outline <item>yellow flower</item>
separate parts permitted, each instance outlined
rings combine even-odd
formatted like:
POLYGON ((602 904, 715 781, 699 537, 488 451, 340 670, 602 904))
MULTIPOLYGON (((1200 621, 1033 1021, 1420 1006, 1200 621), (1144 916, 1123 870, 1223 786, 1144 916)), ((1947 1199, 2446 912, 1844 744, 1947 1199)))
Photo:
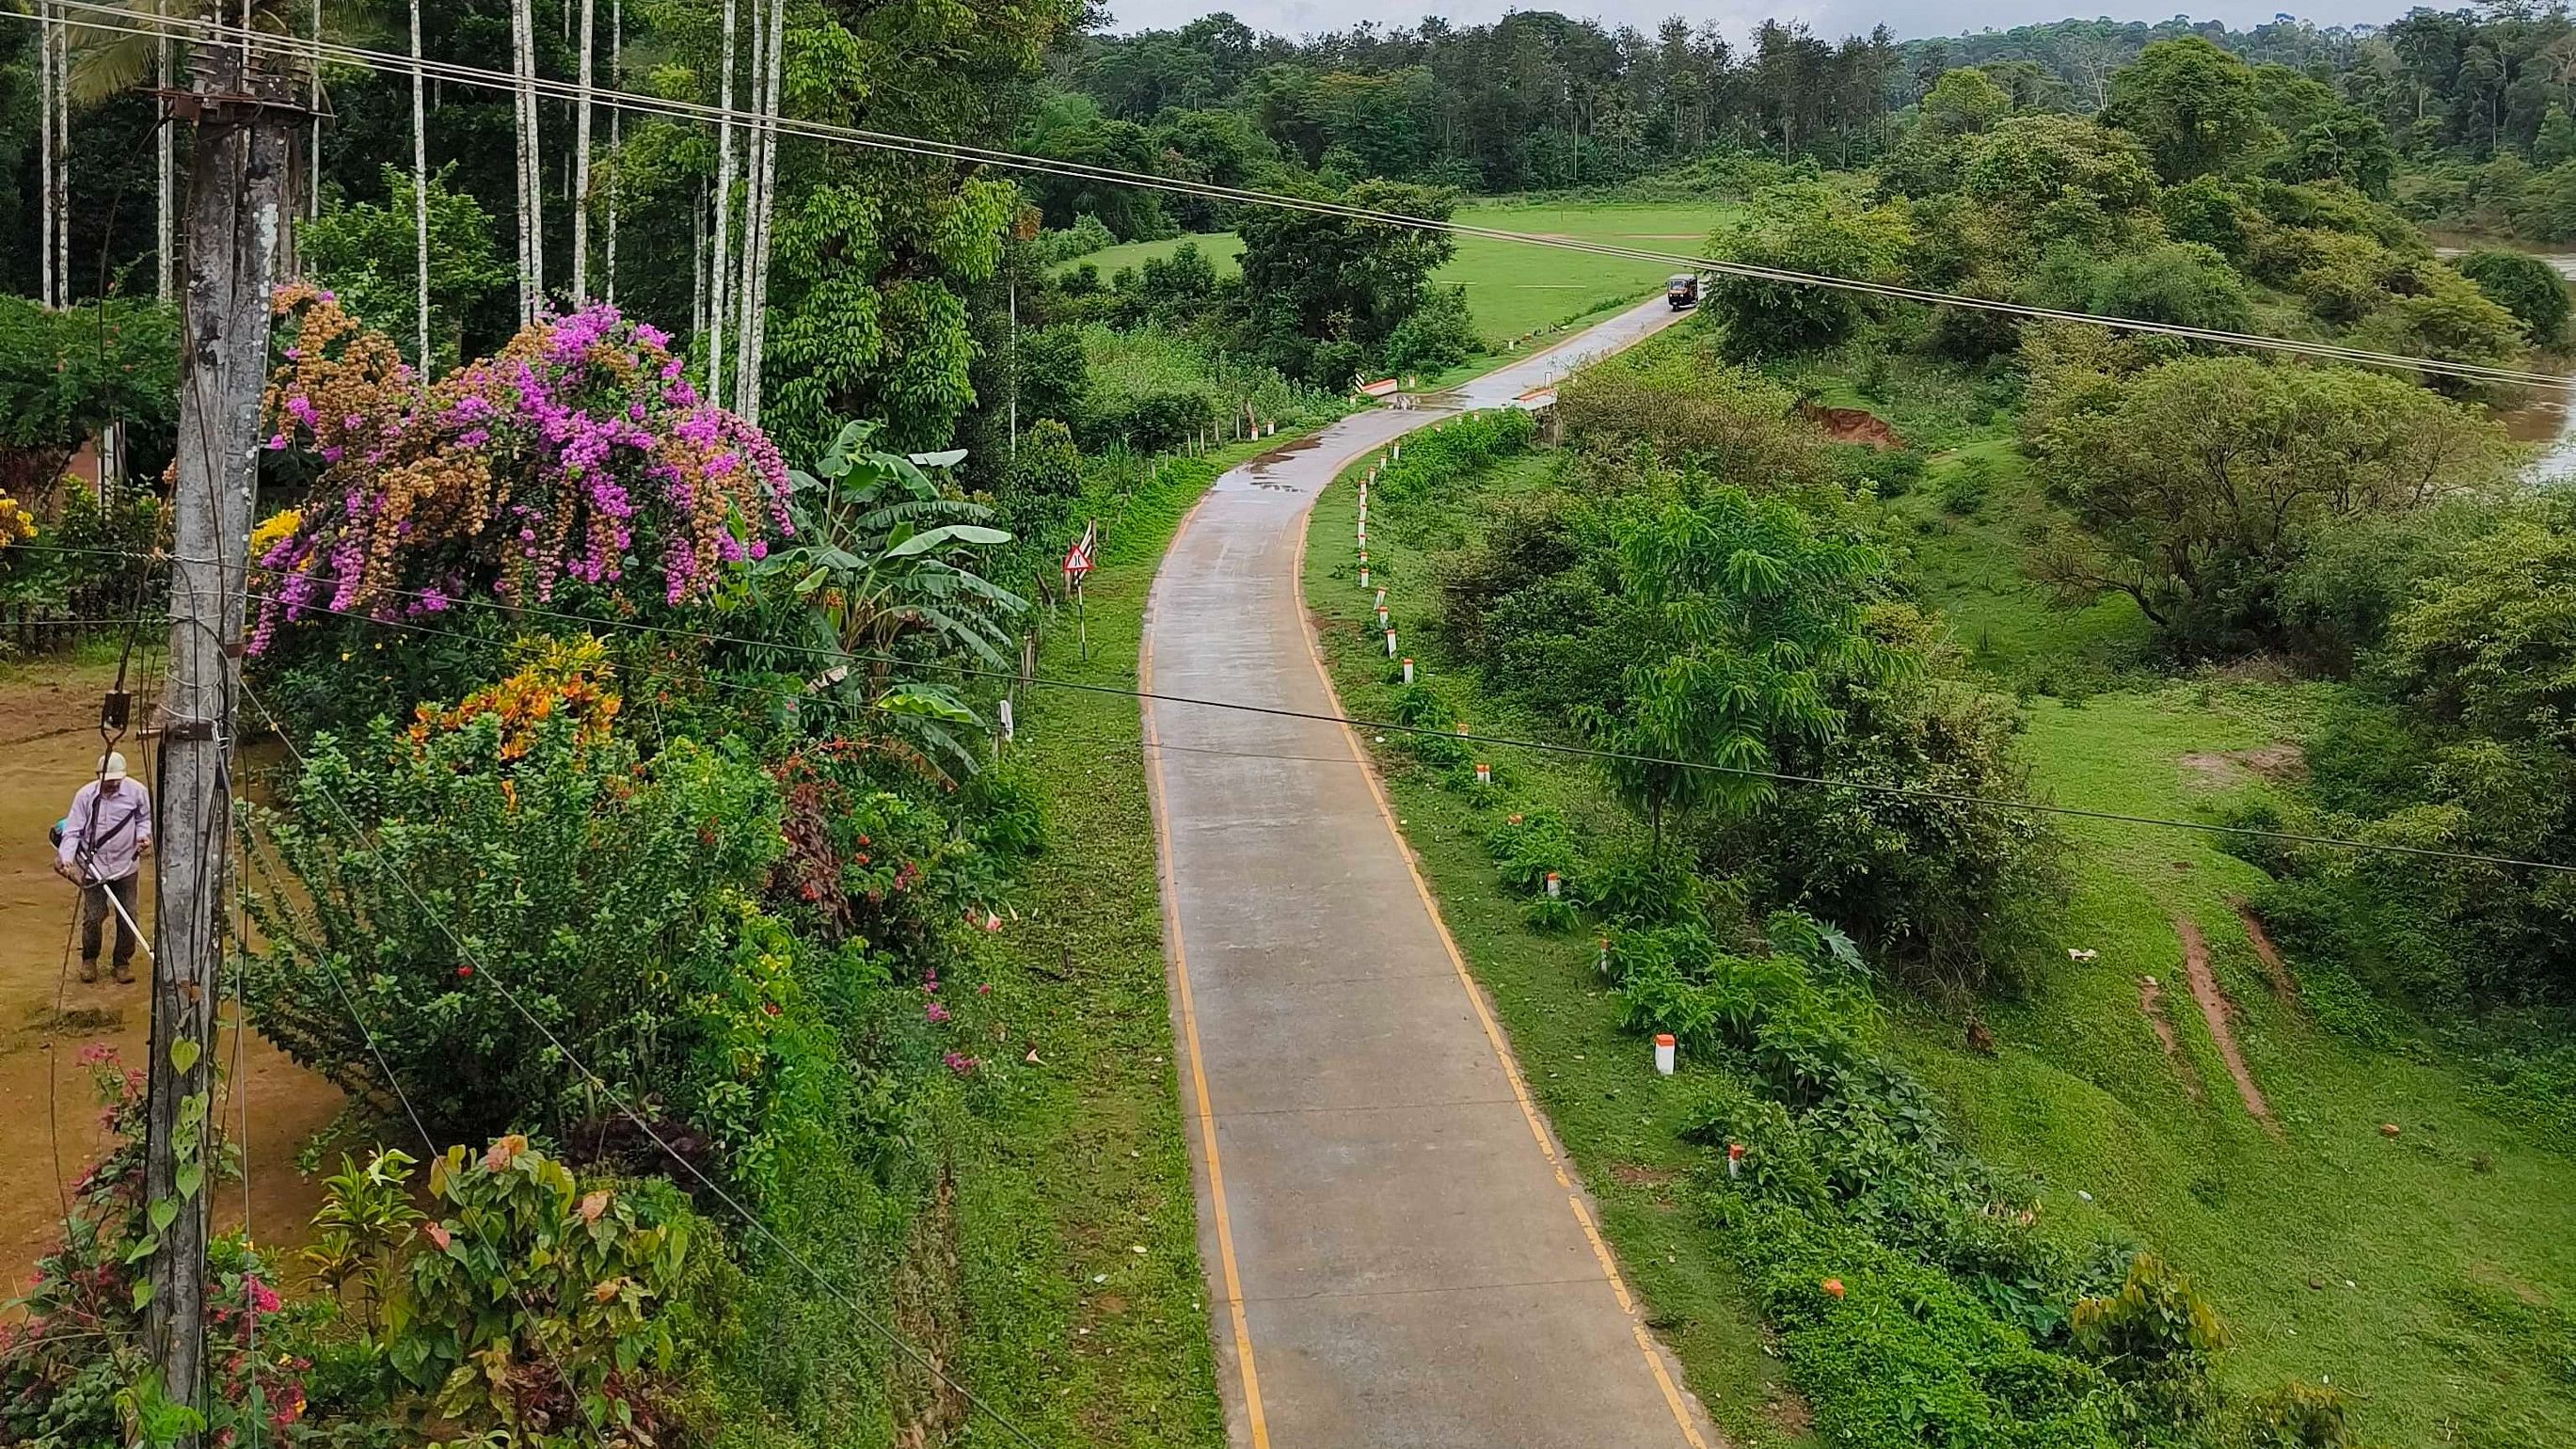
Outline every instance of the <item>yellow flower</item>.
POLYGON ((290 507, 272 514, 255 527, 250 539, 250 554, 253 559, 259 558, 278 542, 295 532, 301 523, 300 510, 290 507))

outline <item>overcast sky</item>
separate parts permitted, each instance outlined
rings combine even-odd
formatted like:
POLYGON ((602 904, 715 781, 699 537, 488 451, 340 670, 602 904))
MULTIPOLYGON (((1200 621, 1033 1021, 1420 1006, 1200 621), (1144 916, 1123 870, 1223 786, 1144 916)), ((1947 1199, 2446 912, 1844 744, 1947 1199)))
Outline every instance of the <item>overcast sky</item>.
MULTIPOLYGON (((1458 24, 1489 21, 1510 10, 1550 8, 1648 29, 1673 14, 1716 24, 1738 38, 1765 16, 1802 20, 1830 39, 1885 23, 1901 38, 1957 34, 1963 29, 2001 28, 2103 11, 2075 0, 1783 0, 1777 5, 1744 0, 1567 0, 1553 5, 1502 0, 1463 0, 1423 6, 1368 0, 1111 0, 1115 31, 1174 27, 1213 9, 1225 8, 1256 30, 1294 35, 1344 27, 1366 18, 1400 26, 1434 11, 1458 24)), ((2388 22, 2404 12, 2409 0, 2323 0, 2295 12, 2321 25, 2388 22)), ((2218 19, 2238 29, 2266 21, 2278 12, 2278 0, 2234 0, 2233 4, 2200 1, 2188 13, 2195 18, 2218 19)), ((2152 8, 2108 10, 2118 19, 2162 20, 2175 13, 2152 8)))

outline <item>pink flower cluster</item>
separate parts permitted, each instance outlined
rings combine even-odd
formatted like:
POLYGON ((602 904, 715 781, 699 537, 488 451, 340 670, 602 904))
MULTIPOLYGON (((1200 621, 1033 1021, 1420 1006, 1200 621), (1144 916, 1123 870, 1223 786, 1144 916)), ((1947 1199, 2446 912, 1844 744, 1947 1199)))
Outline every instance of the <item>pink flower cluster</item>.
POLYGON ((697 396, 667 335, 604 304, 533 323, 497 354, 425 386, 380 335, 364 332, 322 292, 299 286, 280 291, 279 310, 295 319, 296 339, 269 392, 270 448, 304 450, 322 463, 320 478, 288 529, 261 549, 254 563, 267 574, 250 652, 264 651, 279 626, 324 611, 389 620, 442 613, 479 591, 516 603, 545 604, 566 581, 608 588, 643 581, 666 606, 706 596, 728 567, 765 557, 772 539, 791 535, 785 466, 759 430, 697 396))

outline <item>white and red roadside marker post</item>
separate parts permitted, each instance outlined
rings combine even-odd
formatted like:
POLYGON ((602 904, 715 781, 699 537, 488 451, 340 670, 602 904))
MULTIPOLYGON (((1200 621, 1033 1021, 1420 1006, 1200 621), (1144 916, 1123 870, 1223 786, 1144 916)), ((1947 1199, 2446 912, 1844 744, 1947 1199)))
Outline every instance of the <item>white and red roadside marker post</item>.
POLYGON ((1402 684, 1411 685, 1415 680, 1414 659, 1408 656, 1401 660, 1402 684))
POLYGON ((1670 1076, 1676 1071, 1676 1037, 1670 1033, 1658 1033, 1654 1039, 1654 1064, 1658 1075, 1670 1076))

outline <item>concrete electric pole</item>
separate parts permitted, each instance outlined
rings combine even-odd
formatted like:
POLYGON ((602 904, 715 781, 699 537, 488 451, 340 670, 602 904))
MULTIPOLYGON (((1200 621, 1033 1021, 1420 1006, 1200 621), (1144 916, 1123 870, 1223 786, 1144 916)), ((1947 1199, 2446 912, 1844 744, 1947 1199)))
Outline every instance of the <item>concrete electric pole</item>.
POLYGON ((216 0, 200 0, 189 90, 164 93, 174 121, 195 124, 185 237, 168 670, 162 706, 155 922, 145 1204, 159 1242, 149 1261, 146 1344, 171 1402, 195 1407, 205 1402, 204 1260, 209 1224, 214 1017, 224 938, 224 863, 232 829, 228 759, 234 739, 260 404, 268 365, 271 293, 288 217, 287 187, 296 122, 303 116, 301 67, 278 63, 270 46, 216 0))

